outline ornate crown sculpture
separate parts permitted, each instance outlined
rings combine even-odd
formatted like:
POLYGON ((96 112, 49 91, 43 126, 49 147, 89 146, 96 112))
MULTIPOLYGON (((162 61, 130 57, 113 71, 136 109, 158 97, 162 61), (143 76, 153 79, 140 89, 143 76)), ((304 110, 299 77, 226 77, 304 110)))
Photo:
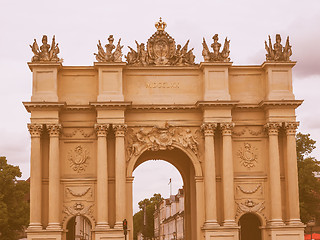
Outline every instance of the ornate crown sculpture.
POLYGON ((122 62, 122 50, 123 46, 120 45, 121 38, 120 38, 116 48, 115 46, 113 43, 114 40, 113 35, 110 35, 108 39, 109 43, 105 45, 106 50, 105 52, 101 44, 100 40, 98 40, 98 45, 97 43, 98 50, 98 54, 94 53, 95 57, 96 55, 96 60, 99 62, 122 62), (114 50, 116 51, 112 52, 115 47, 116 49, 114 50))
POLYGON ((270 35, 269 36, 269 45, 268 47, 266 40, 265 43, 265 48, 267 52, 266 56, 266 60, 269 61, 290 61, 290 56, 292 55, 292 51, 291 47, 289 43, 289 35, 287 38, 285 47, 282 46, 281 42, 281 38, 280 34, 276 34, 276 43, 272 46, 270 35))
POLYGON ((205 62, 229 62, 230 60, 229 56, 230 52, 229 48, 230 42, 231 41, 226 39, 228 38, 225 38, 225 41, 224 46, 222 51, 220 52, 221 45, 218 41, 218 34, 215 34, 213 37, 213 41, 214 41, 211 45, 213 52, 210 52, 210 51, 205 40, 205 38, 203 38, 203 49, 202 53, 205 62))
POLYGON ((45 35, 43 35, 42 40, 42 44, 40 48, 40 50, 35 38, 32 45, 33 46, 29 45, 34 55, 31 60, 33 62, 60 62, 63 60, 59 58, 58 55, 60 51, 58 46, 58 42, 56 45, 55 40, 55 36, 53 36, 52 41, 51 47, 50 49, 50 44, 46 43, 48 42, 47 36, 45 35))
POLYGON ((139 44, 136 40, 137 50, 132 49, 129 45, 130 52, 125 56, 128 64, 131 65, 145 66, 150 65, 179 65, 177 66, 193 65, 195 57, 193 54, 193 48, 188 51, 188 47, 189 39, 183 47, 183 49, 179 43, 176 48, 175 40, 164 30, 167 25, 160 17, 160 21, 156 23, 155 26, 157 30, 149 39, 147 43, 147 49, 145 49, 145 44, 143 43, 139 44))

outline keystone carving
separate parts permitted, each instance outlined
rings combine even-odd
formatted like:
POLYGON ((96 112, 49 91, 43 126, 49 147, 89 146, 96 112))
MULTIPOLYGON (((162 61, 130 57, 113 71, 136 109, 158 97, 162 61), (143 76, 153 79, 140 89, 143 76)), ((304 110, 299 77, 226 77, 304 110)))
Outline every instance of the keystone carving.
POLYGON ((43 35, 42 40, 42 44, 39 49, 36 39, 34 39, 34 41, 32 45, 29 45, 34 55, 31 60, 33 62, 59 62, 63 61, 58 57, 58 55, 60 51, 58 46, 58 42, 56 45, 55 40, 55 35, 54 37, 53 35, 51 47, 48 43, 47 44, 48 40, 46 35, 43 35))
POLYGON ((203 48, 202 53, 205 62, 230 62, 229 54, 230 54, 229 48, 230 42, 231 41, 226 39, 228 38, 225 38, 225 41, 224 46, 222 51, 220 52, 221 45, 218 41, 218 34, 215 34, 213 37, 213 41, 214 41, 211 45, 213 52, 210 52, 210 51, 207 44, 205 40, 205 38, 203 38, 203 44, 202 42, 203 48))
POLYGON ((240 159, 240 161, 241 165, 249 169, 253 168, 257 162, 257 153, 256 155, 257 149, 254 147, 249 143, 244 143, 244 148, 241 148, 239 149, 237 154, 240 159))
POLYGON ((193 132, 188 128, 184 128, 169 126, 167 123, 165 127, 161 127, 155 126, 150 129, 141 128, 136 131, 131 128, 127 140, 127 148, 129 159, 133 156, 138 156, 141 152, 142 149, 146 148, 151 151, 166 150, 172 150, 175 142, 187 149, 190 149, 195 155, 199 155, 198 150, 199 143, 196 134, 197 131, 193 132))
POLYGON ((289 35, 287 38, 285 47, 282 46, 281 42, 281 38, 280 34, 276 34, 276 43, 272 46, 270 35, 269 36, 269 46, 265 40, 265 48, 267 52, 266 56, 266 60, 269 61, 290 61, 290 56, 292 55, 292 51, 291 47, 289 43, 289 35))
POLYGON ((100 40, 98 40, 98 44, 97 45, 98 49, 98 53, 94 53, 98 62, 122 62, 122 50, 123 46, 120 45, 121 37, 118 42, 117 47, 113 44, 114 40, 113 35, 110 35, 108 39, 109 43, 105 45, 105 51, 101 44, 100 40))
POLYGON ((149 39, 147 43, 147 49, 145 48, 145 44, 143 43, 140 44, 136 41, 137 50, 135 50, 129 46, 130 52, 125 56, 128 64, 131 65, 145 66, 150 65, 175 65, 180 66, 189 65, 193 65, 195 57, 193 53, 193 48, 190 50, 188 50, 189 39, 186 43, 183 48, 179 43, 176 48, 175 40, 164 30, 167 25, 160 17, 160 21, 155 24, 157 30, 149 39))
POLYGON ((90 217, 95 223, 95 221, 93 213, 93 210, 94 204, 88 205, 87 206, 84 204, 80 202, 76 202, 74 205, 70 206, 64 206, 63 211, 64 217, 62 222, 66 222, 64 221, 70 216, 77 216, 82 215, 90 217))
POLYGON ((82 147, 83 146, 79 145, 74 149, 69 151, 68 155, 68 159, 70 163, 70 167, 76 172, 79 173, 84 172, 88 164, 89 157, 89 153, 87 149, 82 147))
POLYGON ((244 203, 238 202, 236 202, 238 206, 236 216, 236 218, 242 214, 242 213, 246 213, 251 212, 259 213, 265 218, 266 218, 263 213, 262 211, 263 211, 265 207, 264 205, 264 201, 260 202, 254 202, 253 200, 247 199, 244 203))

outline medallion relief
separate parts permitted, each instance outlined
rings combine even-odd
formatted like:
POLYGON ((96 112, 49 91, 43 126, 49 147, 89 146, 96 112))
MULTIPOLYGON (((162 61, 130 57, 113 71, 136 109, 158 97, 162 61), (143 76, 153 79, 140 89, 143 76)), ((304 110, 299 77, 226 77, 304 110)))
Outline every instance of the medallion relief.
POLYGON ((174 148, 173 145, 175 143, 180 145, 187 149, 189 149, 196 155, 200 154, 198 150, 199 145, 198 136, 197 137, 198 130, 194 131, 188 128, 177 127, 169 126, 167 123, 165 127, 161 127, 155 126, 151 128, 130 129, 127 139, 127 148, 129 159, 133 156, 138 156, 141 152, 142 149, 146 148, 151 151, 166 150, 171 150, 174 148))
POLYGON ((85 148, 80 145, 79 145, 72 149, 70 150, 68 154, 68 160, 73 171, 80 173, 85 171, 88 164, 89 156, 89 151, 85 148))
POLYGON ((253 147, 250 143, 246 142, 245 142, 243 147, 242 147, 238 150, 237 154, 240 159, 240 161, 241 165, 249 169, 250 169, 256 166, 257 160, 258 159, 257 154, 257 148, 253 147))

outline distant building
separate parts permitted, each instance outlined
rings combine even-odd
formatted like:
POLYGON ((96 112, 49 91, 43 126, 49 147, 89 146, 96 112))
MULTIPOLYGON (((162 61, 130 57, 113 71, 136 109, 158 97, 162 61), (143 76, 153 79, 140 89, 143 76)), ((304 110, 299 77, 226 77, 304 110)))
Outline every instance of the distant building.
POLYGON ((175 240, 184 239, 184 193, 183 189, 179 189, 178 194, 172 195, 167 199, 165 199, 159 203, 156 207, 154 215, 154 232, 155 240, 175 240))

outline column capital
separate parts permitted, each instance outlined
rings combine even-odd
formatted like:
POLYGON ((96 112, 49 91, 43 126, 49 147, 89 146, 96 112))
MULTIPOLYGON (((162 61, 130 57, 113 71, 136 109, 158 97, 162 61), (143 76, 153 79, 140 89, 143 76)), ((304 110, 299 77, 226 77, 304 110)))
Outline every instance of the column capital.
POLYGON ((43 130, 43 124, 32 123, 28 123, 27 126, 30 133, 31 137, 40 137, 43 130))
POLYGON ((127 125, 125 124, 115 124, 114 126, 113 124, 113 129, 115 132, 115 136, 118 137, 124 137, 125 133, 127 130, 127 125))
POLYGON ((217 127, 217 123, 203 123, 201 126, 201 130, 202 130, 205 136, 214 136, 214 132, 217 127))
POLYGON ((46 126, 50 137, 59 137, 60 133, 62 127, 61 124, 47 124, 46 126))
POLYGON ((98 137, 106 137, 108 133, 110 124, 95 124, 94 126, 96 133, 98 137))
POLYGON ((232 135, 232 129, 234 128, 235 124, 231 122, 227 122, 223 123, 220 123, 220 127, 222 131, 222 135, 232 135))
POLYGON ((299 126, 299 122, 285 122, 284 125, 285 131, 286 129, 286 134, 289 135, 294 135, 296 134, 296 130, 298 127, 299 126))
POLYGON ((266 123, 264 126, 264 127, 267 131, 269 135, 278 135, 279 130, 281 127, 281 123, 277 122, 268 122, 270 123, 266 123))

